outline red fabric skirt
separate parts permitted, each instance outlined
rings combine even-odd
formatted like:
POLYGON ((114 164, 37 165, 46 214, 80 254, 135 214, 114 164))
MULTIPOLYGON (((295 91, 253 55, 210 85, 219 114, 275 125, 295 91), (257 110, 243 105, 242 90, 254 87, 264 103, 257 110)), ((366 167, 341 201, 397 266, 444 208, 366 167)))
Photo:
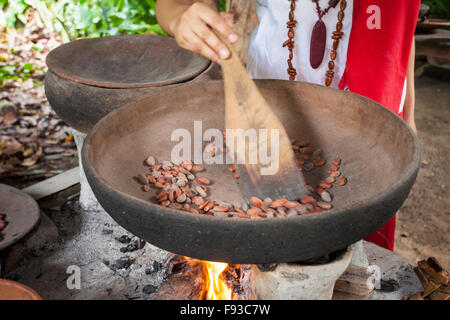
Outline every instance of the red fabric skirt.
MULTIPOLYGON (((338 88, 365 96, 383 105, 395 113, 402 117, 399 111, 405 78, 408 66, 409 57, 420 5, 420 0, 397 0, 393 1, 383 0, 359 0, 354 2, 353 22, 347 55, 347 65, 338 88), (380 21, 380 28, 374 29, 367 24, 369 18, 377 10, 380 21)), ((395 216, 379 230, 365 239, 389 250, 394 250, 395 216)))

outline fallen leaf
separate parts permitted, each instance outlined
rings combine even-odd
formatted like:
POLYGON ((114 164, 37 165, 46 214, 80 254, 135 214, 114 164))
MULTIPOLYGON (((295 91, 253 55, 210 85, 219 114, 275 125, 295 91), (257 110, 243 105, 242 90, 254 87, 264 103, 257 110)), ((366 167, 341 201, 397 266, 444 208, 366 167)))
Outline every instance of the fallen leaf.
POLYGON ((66 137, 65 140, 66 143, 72 141, 73 141, 74 138, 73 135, 70 135, 66 137))
POLYGON ((3 122, 8 125, 15 123, 17 120, 17 118, 15 112, 12 111, 7 113, 3 116, 3 122))
POLYGON ((28 157, 29 156, 33 153, 33 149, 32 148, 28 148, 24 150, 22 154, 24 158, 28 157))
POLYGON ((15 139, 13 137, 7 148, 3 150, 3 153, 9 156, 13 155, 17 153, 25 151, 24 150, 24 146, 19 142, 15 139))

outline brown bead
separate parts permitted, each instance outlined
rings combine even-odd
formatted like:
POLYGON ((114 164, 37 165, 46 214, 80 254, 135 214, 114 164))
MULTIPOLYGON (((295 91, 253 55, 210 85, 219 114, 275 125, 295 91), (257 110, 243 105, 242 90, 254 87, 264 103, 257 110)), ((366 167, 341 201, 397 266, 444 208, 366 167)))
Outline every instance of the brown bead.
POLYGON ((294 75, 290 75, 289 79, 290 81, 294 81, 295 80, 295 76, 294 75))
POLYGON ((332 78, 327 77, 325 81, 326 86, 330 86, 332 82, 332 78))
POLYGON ((291 6, 290 7, 292 11, 294 11, 296 7, 296 5, 295 1, 291 1, 291 6))
POLYGON ((344 18, 344 16, 345 16, 343 11, 339 11, 338 14, 338 18, 339 22, 342 22, 344 18))
POLYGON ((329 77, 333 77, 334 75, 334 71, 328 70, 327 73, 328 78, 329 77))
POLYGON ((339 44, 339 40, 337 38, 333 43, 333 50, 337 50, 339 44))
POLYGON ((333 35, 337 35, 341 36, 345 33, 339 31, 335 31, 334 30, 333 35))
POLYGON ((289 68, 289 69, 293 69, 292 63, 290 59, 287 60, 287 61, 289 68))
POLYGON ((334 62, 333 61, 329 61, 328 66, 330 70, 333 70, 335 66, 334 62))
POLYGON ((289 59, 292 60, 293 58, 293 53, 291 50, 289 53, 289 59))
POLYGON ((338 22, 336 25, 336 31, 338 31, 338 32, 342 30, 343 24, 342 22, 338 22))
POLYGON ((285 47, 291 44, 292 41, 293 40, 289 39, 287 40, 283 43, 283 47, 285 47))
POLYGON ((347 4, 346 0, 341 0, 340 7, 340 8, 342 11, 346 9, 347 4))
POLYGON ((340 40, 341 38, 341 36, 339 35, 333 35, 332 38, 334 40, 340 40))
POLYGON ((287 26, 288 28, 295 27, 297 23, 297 21, 295 20, 293 21, 291 21, 287 22, 287 26))
POLYGON ((291 40, 293 38, 295 34, 293 28, 290 28, 288 32, 288 36, 291 40))
POLYGON ((293 11, 290 11, 289 14, 289 19, 290 21, 294 21, 294 15, 293 11))
POLYGON ((332 60, 335 60, 337 55, 337 54, 336 50, 332 50, 330 53, 330 56, 332 60))
POLYGON ((328 3, 330 7, 335 8, 339 2, 339 0, 329 0, 329 3, 328 3))

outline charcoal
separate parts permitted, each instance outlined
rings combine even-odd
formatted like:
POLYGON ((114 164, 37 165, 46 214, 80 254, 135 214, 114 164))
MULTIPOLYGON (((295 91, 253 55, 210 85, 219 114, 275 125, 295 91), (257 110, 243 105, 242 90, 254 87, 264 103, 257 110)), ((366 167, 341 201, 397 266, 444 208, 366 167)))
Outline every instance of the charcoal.
POLYGON ((116 240, 121 243, 129 243, 131 241, 131 237, 130 239, 127 235, 123 235, 120 237, 116 237, 116 240))
POLYGON ((125 269, 129 268, 134 262, 134 259, 131 258, 127 256, 123 256, 115 261, 111 268, 114 270, 125 269))

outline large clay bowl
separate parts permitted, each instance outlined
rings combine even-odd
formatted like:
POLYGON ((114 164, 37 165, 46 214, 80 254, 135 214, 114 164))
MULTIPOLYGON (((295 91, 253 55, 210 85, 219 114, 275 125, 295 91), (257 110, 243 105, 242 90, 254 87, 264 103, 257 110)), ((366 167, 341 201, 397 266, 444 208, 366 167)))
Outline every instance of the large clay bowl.
MULTIPOLYGON (((299 261, 342 249, 379 229, 395 214, 406 198, 415 180, 420 162, 419 142, 411 129, 397 116, 377 103, 355 94, 310 84, 271 80, 258 80, 257 85, 284 125, 290 137, 302 141, 309 140, 314 146, 322 148, 325 159, 332 159, 337 155, 343 159, 343 173, 349 179, 346 186, 332 188, 334 209, 325 212, 289 218, 257 219, 221 218, 178 211, 156 205, 150 201, 157 192, 143 193, 139 184, 132 179, 137 173, 146 171, 142 161, 152 154, 160 160, 170 160, 171 149, 177 142, 170 142, 171 132, 178 127, 192 131, 194 120, 203 120, 203 128, 224 128, 224 103, 223 82, 215 81, 164 91, 146 99, 131 103, 109 114, 94 127, 85 142, 82 154, 86 174, 90 184, 101 205, 125 229, 159 247, 175 253, 205 260, 239 263, 265 263, 299 261)), ((228 171, 226 165, 208 166, 204 174, 216 182, 211 186, 211 199, 230 201, 241 196, 236 181, 228 171)), ((320 176, 324 176, 329 166, 324 166, 308 179, 313 184, 320 176)))
POLYGON ((82 39, 65 44, 50 52, 46 60, 49 69, 45 81, 45 89, 47 97, 51 105, 62 119, 79 131, 87 133, 96 122, 111 111, 127 103, 168 87, 183 85, 196 81, 208 80, 217 76, 210 61, 198 55, 179 47, 174 39, 155 35, 123 35, 99 38, 82 39))

